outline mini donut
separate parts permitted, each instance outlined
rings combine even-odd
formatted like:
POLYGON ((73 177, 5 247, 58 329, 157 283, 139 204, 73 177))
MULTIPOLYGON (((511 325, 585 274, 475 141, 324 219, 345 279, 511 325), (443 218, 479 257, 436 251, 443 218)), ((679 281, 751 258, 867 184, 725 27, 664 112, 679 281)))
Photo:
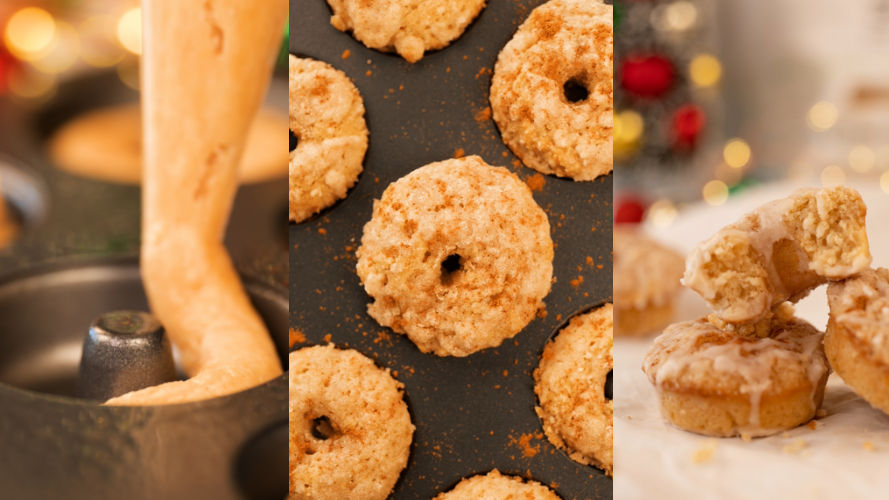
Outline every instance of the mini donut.
POLYGON ((610 303, 597 310, 572 318, 568 326, 546 345, 539 366, 534 372, 535 388, 539 403, 536 412, 541 419, 547 437, 554 445, 567 453, 576 462, 601 468, 609 476, 613 476, 613 402, 605 397, 605 387, 608 374, 613 370, 613 311, 610 303))
POLYGON ((411 64, 419 61, 426 51, 444 48, 461 35, 485 5, 485 0, 377 0, 370 2, 363 0, 327 0, 333 12, 330 22, 337 29, 344 32, 352 31, 354 36, 367 47, 387 52, 395 51, 411 64))
POLYGON ((353 350, 340 350, 329 345, 309 347, 290 353, 289 368, 290 498, 310 500, 386 500, 407 463, 414 430, 407 407, 403 399, 403 385, 392 378, 390 371, 378 368, 372 360, 353 350))
POLYGON ((822 344, 823 334, 806 322, 792 316, 792 308, 779 310, 770 321, 771 335, 765 338, 746 337, 722 330, 704 318, 672 325, 656 340, 644 359, 643 370, 657 391, 663 415, 675 426, 694 433, 719 437, 728 437, 740 435, 766 436, 799 426, 812 419, 823 401, 825 385, 830 371, 822 344))
POLYGON ((365 225, 358 257, 357 272, 367 292, 375 300, 368 308, 369 314, 381 324, 406 335, 424 352, 432 352, 440 356, 465 356, 482 349, 498 346, 503 340, 513 337, 532 320, 551 286, 554 252, 547 216, 534 200, 527 185, 506 169, 490 167, 477 155, 430 164, 411 173, 389 186, 380 200, 374 203, 372 220, 365 225))
POLYGON ((840 186, 826 189, 798 189, 788 198, 767 203, 698 245, 688 257, 683 283, 700 294, 722 321, 733 324, 749 324, 765 318, 773 307, 786 301, 795 302, 804 297, 814 288, 831 280, 841 280, 867 268, 871 261, 865 226, 866 207, 858 193, 853 189, 840 186))
POLYGON ((348 189, 354 185, 363 169, 362 162, 368 146, 368 132, 364 118, 365 109, 359 91, 344 73, 323 62, 293 57, 289 58, 289 126, 298 141, 295 151, 290 152, 289 175, 289 214, 292 221, 301 222, 346 196, 348 189))
POLYGON ((679 294, 685 263, 683 256, 677 252, 658 243, 637 230, 616 226, 613 233, 615 324, 615 336, 626 336, 647 334, 662 328, 671 322, 673 315, 675 302, 679 294))
POLYGON ((827 291, 830 313, 825 340, 825 351, 830 364, 839 376, 863 398, 875 407, 889 414, 889 269, 867 269, 858 275, 841 282, 830 283, 827 291))
MULTIPOLYGON (((78 116, 61 127, 49 141, 49 150, 53 161, 60 169, 76 175, 103 181, 125 184, 140 184, 142 180, 142 130, 140 105, 128 104, 92 110, 78 116)), ((260 182, 284 176, 287 160, 281 147, 285 139, 284 132, 286 117, 279 111, 267 108, 261 110, 254 120, 249 133, 239 172, 240 182, 244 184, 260 182)))
POLYGON ((539 483, 519 477, 502 475, 496 469, 486 475, 480 475, 464 479, 451 491, 440 494, 433 500, 562 500, 552 490, 539 483))
POLYGON ((506 144, 525 165, 542 173, 572 178, 577 181, 590 181, 613 170, 613 7, 598 0, 552 0, 535 9, 500 53, 494 71, 490 96, 493 117, 506 144))

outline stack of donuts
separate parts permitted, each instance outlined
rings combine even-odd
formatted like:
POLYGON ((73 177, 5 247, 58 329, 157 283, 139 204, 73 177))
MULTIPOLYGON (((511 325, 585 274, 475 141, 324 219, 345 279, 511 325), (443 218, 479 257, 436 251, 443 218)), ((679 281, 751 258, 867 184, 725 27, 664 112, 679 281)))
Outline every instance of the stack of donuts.
POLYGON ((643 370, 657 391, 664 417, 679 428, 704 435, 753 437, 771 435, 809 422, 820 408, 831 367, 868 401, 886 411, 889 406, 888 336, 889 314, 889 270, 869 270, 871 259, 865 227, 866 207, 857 191, 843 187, 823 189, 799 189, 789 197, 762 206, 698 245, 687 259, 683 284, 699 293, 714 312, 706 317, 669 326, 655 341, 645 358, 643 370), (830 315, 827 337, 810 324, 796 317, 789 303, 795 303, 818 286, 828 283, 830 315))

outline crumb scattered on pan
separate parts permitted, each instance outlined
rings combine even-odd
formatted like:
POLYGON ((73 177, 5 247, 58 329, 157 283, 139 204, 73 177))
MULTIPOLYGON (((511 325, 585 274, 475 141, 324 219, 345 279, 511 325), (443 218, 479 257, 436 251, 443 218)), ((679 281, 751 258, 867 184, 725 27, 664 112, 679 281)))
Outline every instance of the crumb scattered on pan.
POLYGON ((784 453, 789 454, 798 454, 802 451, 807 447, 807 442, 803 439, 799 438, 794 440, 791 444, 786 445, 782 448, 784 453))
POLYGON ((546 183, 544 176, 538 173, 527 178, 525 181, 529 188, 533 191, 541 191, 546 183))
POLYGON ((454 154, 454 158, 463 158, 465 155, 465 151, 461 148, 459 148, 455 150, 454 154))
POLYGON ((692 462, 699 465, 708 463, 712 460, 718 444, 716 439, 707 439, 692 455, 692 462))
POLYGON ((486 107, 475 114, 475 120, 480 123, 485 122, 491 119, 492 112, 490 107, 486 107))
POLYGON ((319 228, 318 231, 318 233, 322 235, 326 235, 327 233, 326 229, 322 228, 319 228))
POLYGON ((539 307, 536 313, 537 317, 541 319, 545 319, 547 317, 548 313, 546 308, 546 304, 544 303, 539 307))
POLYGON ((509 435, 510 445, 519 447, 522 451, 522 456, 525 458, 532 458, 540 452, 540 442, 532 446, 531 441, 534 440, 542 440, 544 436, 539 432, 531 434, 523 434, 517 439, 509 435))
POLYGON ((289 331, 289 346, 292 348, 296 343, 301 344, 306 342, 305 336, 303 332, 297 329, 291 328, 289 331))
POLYGON ((582 275, 581 274, 578 278, 569 282, 570 283, 572 287, 577 288, 584 283, 584 279, 582 275))
POLYGON ((332 338, 332 335, 330 334, 326 334, 323 338, 324 341, 328 343, 330 343, 332 338))
POLYGON ((341 58, 344 60, 349 58, 351 54, 350 51, 351 50, 346 49, 342 54, 341 58))

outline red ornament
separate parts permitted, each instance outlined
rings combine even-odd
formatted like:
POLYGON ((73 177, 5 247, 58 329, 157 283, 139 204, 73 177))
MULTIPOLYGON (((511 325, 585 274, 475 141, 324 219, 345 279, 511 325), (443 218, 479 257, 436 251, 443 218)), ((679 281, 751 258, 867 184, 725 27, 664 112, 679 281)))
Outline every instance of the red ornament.
POLYGON ((614 221, 615 224, 632 224, 641 223, 642 221, 645 210, 645 206, 639 201, 632 198, 627 198, 617 203, 616 206, 614 221))
POLYGON ((706 124, 706 118, 702 110, 698 107, 694 105, 685 105, 677 110, 674 114, 672 121, 672 132, 674 140, 674 148, 681 150, 690 150, 695 148, 698 139, 702 131, 706 124))
POLYGON ((675 78, 675 73, 673 65, 667 58, 659 55, 637 55, 628 57, 622 64, 621 75, 621 84, 624 89, 638 97, 649 98, 658 98, 664 95, 671 87, 675 78))

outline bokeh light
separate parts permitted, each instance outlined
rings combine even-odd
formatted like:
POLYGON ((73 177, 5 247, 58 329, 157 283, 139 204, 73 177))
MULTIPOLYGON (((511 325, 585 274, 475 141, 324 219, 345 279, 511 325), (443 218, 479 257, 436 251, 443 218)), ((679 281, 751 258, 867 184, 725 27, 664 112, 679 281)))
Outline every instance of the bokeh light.
POLYGON ((707 183, 704 187, 702 192, 705 202, 713 206, 718 206, 723 204, 727 201, 729 193, 728 186, 721 181, 714 180, 707 183))
POLYGON ((651 204, 646 213, 646 220, 655 227, 666 227, 672 224, 678 215, 678 211, 675 205, 669 199, 660 199, 651 204))
POLYGON ((141 54, 142 50, 142 33, 141 8, 135 8, 126 12, 121 18, 117 27, 117 33, 121 44, 129 51, 135 54, 141 54))
POLYGON ((821 173, 821 182, 824 187, 835 187, 841 185, 845 182, 845 172, 840 166, 832 165, 823 169, 821 173))
POLYGON ((751 155, 751 151, 749 145, 743 139, 732 139, 726 143, 723 152, 723 156, 726 162, 730 167, 737 168, 741 168, 749 163, 751 155))
POLYGON ((718 84, 721 79, 722 73, 722 66, 717 58, 709 54, 700 54, 693 59, 689 66, 689 72, 692 82, 698 87, 710 87, 718 84))
POLYGON ((696 24, 698 16, 698 12, 697 8, 693 3, 683 0, 664 5, 661 5, 652 10, 650 21, 655 28, 660 31, 684 32, 690 29, 696 24))
POLYGON ((614 114, 614 143, 613 147, 614 155, 619 158, 626 157, 632 154, 637 147, 644 133, 644 123, 640 114, 634 111, 625 111, 614 114))
POLYGON ((10 19, 6 27, 4 38, 9 49, 18 57, 29 60, 49 46, 55 36, 56 24, 51 15, 43 9, 32 7, 18 10, 10 19))
POLYGON ((851 169, 859 173, 867 173, 874 167, 876 160, 876 155, 872 149, 863 145, 859 145, 852 149, 849 155, 849 162, 851 169))
POLYGON ((813 130, 818 132, 825 131, 831 128, 836 124, 838 117, 838 112, 836 107, 831 103, 827 101, 821 101, 811 107, 807 115, 807 120, 809 127, 813 130))
POLYGON ((117 22, 109 15, 97 15, 88 18, 82 22, 78 29, 81 45, 81 58, 89 65, 100 68, 110 67, 121 61, 126 51, 120 47, 117 31, 117 22))
POLYGON ((53 40, 47 49, 39 57, 34 59, 32 63, 38 70, 48 73, 61 73, 71 68, 78 60, 80 52, 80 45, 79 36, 76 30, 68 24, 59 20, 56 24, 56 34, 53 40))
POLYGON ((885 172, 884 172, 880 178, 880 185, 883 191, 889 194, 889 171, 885 172))

